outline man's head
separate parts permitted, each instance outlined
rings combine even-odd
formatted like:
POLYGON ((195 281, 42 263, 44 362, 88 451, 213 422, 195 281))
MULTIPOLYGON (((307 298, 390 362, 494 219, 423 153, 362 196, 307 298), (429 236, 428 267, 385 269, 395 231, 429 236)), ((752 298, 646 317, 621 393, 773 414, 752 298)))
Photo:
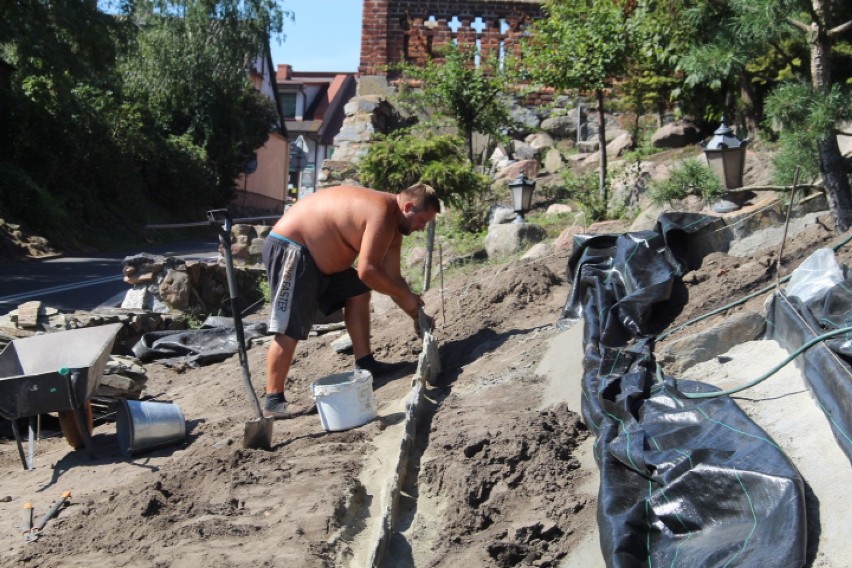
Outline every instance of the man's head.
POLYGON ((404 219, 400 224, 400 230, 404 235, 408 235, 412 232, 424 229, 441 209, 440 202, 435 191, 431 186, 422 183, 418 183, 404 190, 398 194, 397 201, 404 219))

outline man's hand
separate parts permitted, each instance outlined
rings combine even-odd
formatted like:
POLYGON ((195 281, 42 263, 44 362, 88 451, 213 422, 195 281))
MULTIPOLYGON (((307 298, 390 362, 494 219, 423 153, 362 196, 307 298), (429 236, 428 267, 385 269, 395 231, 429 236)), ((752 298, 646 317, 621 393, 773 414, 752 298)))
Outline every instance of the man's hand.
POLYGON ((402 310, 416 321, 420 307, 425 305, 422 299, 419 295, 410 292, 406 297, 395 298, 396 302, 402 310))
POLYGON ((418 317, 414 319, 415 326, 415 330, 418 336, 423 335, 423 332, 429 332, 431 333, 434 329, 434 318, 430 316, 421 310, 418 310, 418 317))

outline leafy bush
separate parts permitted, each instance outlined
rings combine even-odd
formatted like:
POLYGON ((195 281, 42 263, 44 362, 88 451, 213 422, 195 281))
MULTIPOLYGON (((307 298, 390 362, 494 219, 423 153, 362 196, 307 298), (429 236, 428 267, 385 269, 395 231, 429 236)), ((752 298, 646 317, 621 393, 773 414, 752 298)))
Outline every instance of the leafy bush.
POLYGON ((578 202, 582 207, 590 221, 598 221, 606 218, 607 205, 599 191, 599 175, 595 172, 591 172, 579 175, 567 169, 562 175, 565 186, 565 191, 568 197, 578 202))
POLYGON ((698 195, 707 203, 711 203, 719 199, 726 193, 726 189, 713 171, 697 158, 690 158, 673 167, 667 178, 652 183, 649 190, 649 195, 652 201, 658 205, 671 201, 683 199, 690 195, 698 195))
POLYGON ((359 180, 366 185, 381 190, 396 193, 418 182, 426 183, 435 189, 440 199, 448 205, 459 209, 459 228, 476 232, 484 221, 484 208, 483 197, 488 193, 488 177, 474 171, 465 154, 464 143, 458 136, 416 132, 409 130, 401 130, 387 136, 378 135, 370 146, 368 153, 359 165, 359 180))

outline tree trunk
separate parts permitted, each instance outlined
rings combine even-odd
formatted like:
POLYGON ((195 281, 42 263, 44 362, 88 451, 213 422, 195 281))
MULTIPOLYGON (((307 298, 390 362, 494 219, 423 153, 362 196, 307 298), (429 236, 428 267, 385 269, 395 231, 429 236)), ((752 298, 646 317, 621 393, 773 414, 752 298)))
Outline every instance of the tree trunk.
POLYGON ((844 232, 852 226, 852 192, 846 170, 845 162, 840 151, 836 136, 832 133, 828 138, 818 143, 820 170, 822 174, 826 195, 835 224, 835 230, 840 233, 844 232))
MULTIPOLYGON (((827 198, 835 223, 835 231, 844 232, 852 226, 852 194, 846 169, 846 165, 839 148, 836 135, 832 132, 828 132, 825 139, 818 142, 819 161, 827 198)), ((813 89, 818 93, 827 94, 831 86, 830 68, 831 44, 827 29, 829 12, 829 6, 822 0, 812 0, 813 13, 819 18, 811 24, 807 36, 810 51, 811 77, 813 89)))
POLYGON ((607 163, 606 140, 605 128, 606 120, 604 105, 604 93, 602 89, 596 89, 595 93, 596 95, 599 124, 599 130, 598 134, 600 159, 599 195, 602 201, 602 207, 606 208, 608 198, 606 181, 607 179, 607 163))
POLYGON ((759 125, 761 118, 757 113, 757 106, 755 102, 755 97, 752 85, 752 76, 744 70, 740 72, 740 98, 742 102, 742 106, 743 120, 751 141, 757 137, 759 130, 759 125))

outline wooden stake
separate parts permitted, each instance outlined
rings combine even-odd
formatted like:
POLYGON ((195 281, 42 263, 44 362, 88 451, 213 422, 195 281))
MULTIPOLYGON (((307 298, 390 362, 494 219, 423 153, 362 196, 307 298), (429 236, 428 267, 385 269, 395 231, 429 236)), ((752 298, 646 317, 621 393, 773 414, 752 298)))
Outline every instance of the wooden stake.
POLYGON ((790 195, 790 200, 788 205, 784 230, 777 261, 776 270, 776 293, 780 289, 781 273, 781 263, 783 252, 785 247, 792 209, 798 182, 800 171, 800 166, 797 166, 794 176, 792 189, 790 195))

